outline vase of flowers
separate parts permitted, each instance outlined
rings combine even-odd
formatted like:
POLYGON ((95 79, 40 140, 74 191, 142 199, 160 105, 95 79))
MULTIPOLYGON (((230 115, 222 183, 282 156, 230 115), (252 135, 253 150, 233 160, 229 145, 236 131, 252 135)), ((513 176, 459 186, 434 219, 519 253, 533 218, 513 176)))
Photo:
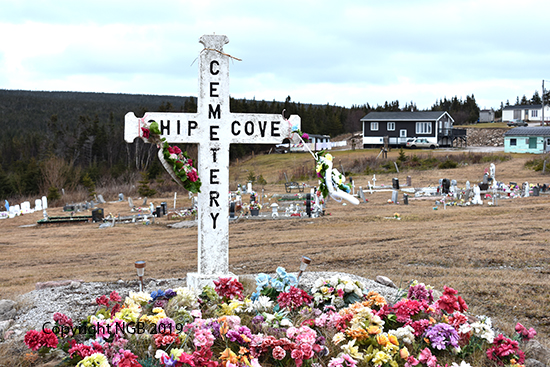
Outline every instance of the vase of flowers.
POLYGON ((258 216, 259 214, 259 212, 262 207, 259 203, 254 201, 254 202, 251 203, 249 208, 250 210, 251 216, 258 216))

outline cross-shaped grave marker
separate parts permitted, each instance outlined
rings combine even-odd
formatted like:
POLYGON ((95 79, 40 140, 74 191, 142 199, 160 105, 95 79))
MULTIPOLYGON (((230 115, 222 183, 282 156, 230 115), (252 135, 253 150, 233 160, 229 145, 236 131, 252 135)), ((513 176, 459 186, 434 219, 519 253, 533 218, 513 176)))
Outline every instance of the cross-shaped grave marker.
POLYGON ((230 274, 228 266, 229 228, 229 147, 231 143, 266 144, 276 144, 291 136, 293 128, 300 129, 300 116, 293 115, 286 121, 282 115, 231 113, 229 93, 229 61, 231 57, 223 52, 223 46, 229 42, 226 35, 203 35, 198 41, 204 45, 199 58, 199 92, 197 113, 146 113, 143 118, 138 118, 130 111, 125 117, 125 141, 131 143, 137 137, 141 137, 141 128, 153 121, 158 123, 162 136, 170 143, 198 143, 198 170, 202 183, 201 191, 198 196, 198 273, 187 273, 187 285, 199 289, 220 277, 235 276, 230 274))

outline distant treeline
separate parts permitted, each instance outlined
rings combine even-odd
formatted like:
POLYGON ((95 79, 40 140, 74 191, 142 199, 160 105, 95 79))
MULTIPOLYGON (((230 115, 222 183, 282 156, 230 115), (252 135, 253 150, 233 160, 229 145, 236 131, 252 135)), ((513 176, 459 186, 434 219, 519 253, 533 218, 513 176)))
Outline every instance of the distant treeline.
MULTIPOLYGON (((167 112, 197 112, 196 97, 68 92, 40 92, 34 91, 0 90, 0 198, 29 195, 46 194, 53 198, 64 188, 87 187, 92 193, 94 184, 111 180, 124 180, 134 172, 146 172, 149 179, 155 178, 162 170, 156 158, 156 147, 137 139, 132 143, 124 143, 124 115, 132 111, 140 118, 146 111, 167 112)), ((280 114, 284 109, 286 114, 297 114, 301 116, 302 131, 312 134, 325 134, 333 137, 340 134, 361 131, 360 119, 372 111, 416 111, 418 107, 412 102, 400 108, 398 100, 374 107, 367 104, 348 108, 331 105, 318 105, 297 103, 288 98, 283 102, 230 99, 231 112, 280 114)), ((455 97, 449 101, 445 99, 432 106, 432 110, 448 110, 458 124, 476 122, 480 113, 473 96, 463 101, 455 97)), ((235 145, 231 146, 230 154, 232 159, 270 148, 262 145, 235 145)), ((194 147, 181 146, 193 154, 194 147)))

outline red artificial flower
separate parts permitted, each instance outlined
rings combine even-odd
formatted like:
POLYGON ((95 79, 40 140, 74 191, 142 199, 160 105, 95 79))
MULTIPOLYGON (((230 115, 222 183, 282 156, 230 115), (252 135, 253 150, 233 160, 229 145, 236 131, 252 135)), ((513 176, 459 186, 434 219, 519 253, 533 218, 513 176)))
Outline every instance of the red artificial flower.
POLYGON ((44 329, 41 333, 41 340, 42 346, 43 346, 51 348, 56 348, 58 344, 58 339, 56 335, 49 329, 44 329))
POLYGON ((452 314, 455 310, 458 311, 463 312, 469 308, 463 299, 460 296, 456 297, 457 291, 449 287, 444 286, 444 291, 442 295, 437 302, 437 306, 449 314, 452 314))
POLYGON ((30 330, 25 334, 24 341, 28 348, 29 348, 34 351, 40 349, 41 345, 41 339, 40 332, 36 330, 30 330))
POLYGON ((187 172, 187 176, 191 182, 196 182, 198 180, 198 176, 197 171, 193 168, 191 171, 187 172))
POLYGON ((101 305, 108 307, 109 303, 109 300, 105 295, 101 295, 103 296, 96 298, 96 304, 101 305))
POLYGON ((58 339, 56 335, 51 330, 46 328, 41 331, 33 330, 29 330, 24 337, 24 341, 28 348, 34 351, 36 351, 43 347, 56 348, 58 344, 58 339))
POLYGON ((235 279, 231 278, 219 278, 219 281, 214 281, 216 294, 217 293, 220 297, 224 297, 228 299, 232 299, 236 298, 240 300, 244 299, 243 290, 244 290, 243 286, 240 282, 235 279))
POLYGON ((110 301, 113 302, 121 302, 122 300, 120 296, 116 291, 112 291, 110 294, 110 301))
POLYGON ((313 299, 307 292, 299 288, 291 286, 288 292, 281 292, 276 300, 281 308, 287 308, 291 310, 295 310, 301 307, 302 305, 311 303, 313 299))
POLYGON ((134 354, 129 350, 122 350, 122 349, 118 352, 122 354, 121 358, 116 366, 120 367, 141 367, 141 364, 137 361, 138 356, 134 354))
POLYGON ((177 333, 166 333, 162 334, 154 334, 153 336, 155 344, 158 348, 164 346, 173 344, 178 345, 181 343, 177 333))
POLYGON ((173 148, 173 152, 178 155, 182 152, 180 148, 178 146, 174 146, 173 148))
POLYGON ((150 136, 150 130, 148 128, 142 127, 141 130, 142 130, 142 134, 143 138, 148 139, 150 136))

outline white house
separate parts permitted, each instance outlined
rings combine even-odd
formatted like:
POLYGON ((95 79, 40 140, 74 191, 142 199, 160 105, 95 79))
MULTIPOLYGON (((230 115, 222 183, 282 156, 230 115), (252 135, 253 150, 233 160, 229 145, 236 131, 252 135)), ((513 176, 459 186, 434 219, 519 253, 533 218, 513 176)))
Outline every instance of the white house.
MULTIPOLYGON (((503 108, 502 117, 502 122, 507 122, 516 119, 533 122, 542 122, 542 105, 538 104, 539 105, 525 105, 507 106, 503 108)), ((550 121, 550 106, 546 105, 544 107, 544 121, 549 124, 550 121)))

